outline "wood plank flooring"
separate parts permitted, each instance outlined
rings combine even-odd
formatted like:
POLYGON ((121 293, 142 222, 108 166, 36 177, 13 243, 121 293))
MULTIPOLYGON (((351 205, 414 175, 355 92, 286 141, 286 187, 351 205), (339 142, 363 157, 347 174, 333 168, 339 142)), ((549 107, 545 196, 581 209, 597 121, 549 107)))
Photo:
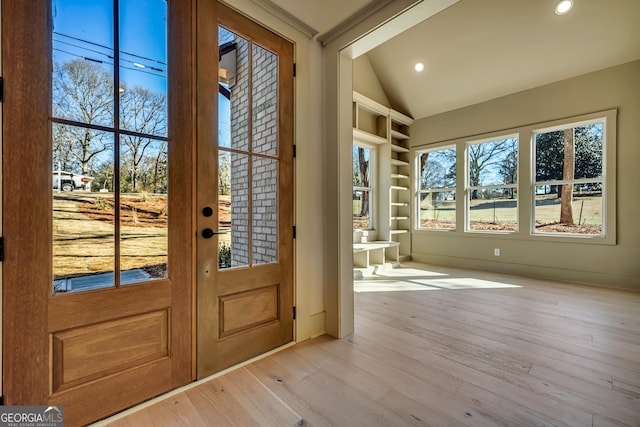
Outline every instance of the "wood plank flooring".
POLYGON ((355 334, 342 340, 320 337, 294 346, 113 422, 112 426, 240 425, 283 426, 301 423, 313 426, 629 426, 640 427, 640 293, 529 279, 503 275, 409 264, 402 268, 355 283, 355 334))

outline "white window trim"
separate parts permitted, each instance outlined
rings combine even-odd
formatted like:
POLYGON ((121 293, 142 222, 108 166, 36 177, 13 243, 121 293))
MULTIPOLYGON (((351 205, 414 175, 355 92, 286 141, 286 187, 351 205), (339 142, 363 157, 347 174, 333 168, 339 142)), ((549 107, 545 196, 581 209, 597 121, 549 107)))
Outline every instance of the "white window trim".
POLYGON ((530 182, 530 195, 531 217, 529 234, 535 239, 543 239, 547 241, 569 242, 584 241, 612 245, 616 245, 616 224, 615 220, 616 204, 616 184, 615 180, 616 172, 616 126, 617 110, 613 109, 565 119, 556 120, 532 127, 530 134, 530 157, 531 161, 530 168, 531 173, 530 182), (570 126, 574 128, 595 123, 603 123, 603 149, 602 174, 601 178, 585 178, 570 180, 555 180, 536 182, 536 155, 535 134, 563 130, 570 126), (535 186, 544 185, 580 184, 582 183, 602 183, 603 190, 602 201, 603 210, 602 219, 603 234, 597 235, 586 235, 580 234, 539 232, 535 230, 535 186))
MULTIPOLYGON (((518 204, 519 228, 518 232, 486 232, 466 231, 464 226, 451 230, 418 228, 418 207, 414 206, 412 211, 416 218, 412 223, 412 233, 419 235, 427 235, 431 233, 446 231, 457 237, 474 238, 509 239, 529 241, 535 241, 605 245, 615 245, 617 241, 616 217, 617 201, 616 163, 617 139, 617 109, 611 109, 556 120, 526 125, 422 145, 412 147, 413 170, 415 177, 412 181, 412 202, 416 206, 419 195, 419 153, 455 146, 458 154, 466 149, 466 144, 494 140, 506 135, 518 135, 518 204), (535 217, 533 199, 535 191, 535 146, 533 142, 534 132, 562 129, 570 125, 598 122, 604 120, 603 137, 604 142, 603 153, 603 223, 605 235, 592 235, 537 233, 531 232, 535 217)), ((466 202, 466 151, 464 156, 457 155, 457 171, 456 206, 457 224, 465 224, 466 202)))

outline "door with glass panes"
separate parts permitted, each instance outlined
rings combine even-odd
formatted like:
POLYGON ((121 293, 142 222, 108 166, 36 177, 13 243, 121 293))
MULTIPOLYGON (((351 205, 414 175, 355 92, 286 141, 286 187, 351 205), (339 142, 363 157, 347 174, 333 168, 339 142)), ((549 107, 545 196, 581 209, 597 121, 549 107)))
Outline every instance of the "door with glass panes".
POLYGON ((293 340, 293 44, 223 5, 215 2, 198 2, 198 132, 197 221, 198 225, 197 264, 197 371, 199 377, 215 372, 293 340))
POLYGON ((194 131, 191 53, 192 11, 190 2, 167 2, 163 0, 34 0, 2 2, 2 59, 5 87, 3 109, 3 229, 6 251, 3 267, 3 387, 4 405, 63 405, 67 425, 85 424, 189 382, 192 378, 192 301, 193 229, 192 215, 194 131))

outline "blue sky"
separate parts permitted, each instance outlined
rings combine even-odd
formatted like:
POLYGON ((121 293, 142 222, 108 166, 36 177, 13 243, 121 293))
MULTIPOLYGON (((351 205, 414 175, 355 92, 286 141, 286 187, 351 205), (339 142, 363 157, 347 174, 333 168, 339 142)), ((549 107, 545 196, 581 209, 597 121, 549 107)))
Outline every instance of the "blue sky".
MULTIPOLYGON (((122 0, 120 6, 120 24, 121 80, 129 85, 141 85, 154 91, 166 93, 166 76, 167 48, 166 37, 167 5, 166 0, 122 0)), ((102 61, 103 66, 113 72, 113 48, 114 44, 113 23, 113 0, 53 0, 53 43, 55 60, 62 62, 79 57, 89 58, 94 61, 102 61)))
MULTIPOLYGON (((167 93, 167 44, 166 40, 167 10, 167 0, 121 0, 119 6, 121 66, 120 71, 120 80, 130 86, 140 85, 156 92, 167 93)), ((54 61, 63 62, 79 58, 85 58, 100 64, 113 74, 113 50, 114 44, 113 21, 113 0, 52 0, 54 61)), ((229 146, 229 102, 224 97, 219 96, 220 145, 229 146)), ((221 30, 222 38, 228 40, 233 34, 225 30, 221 30)))

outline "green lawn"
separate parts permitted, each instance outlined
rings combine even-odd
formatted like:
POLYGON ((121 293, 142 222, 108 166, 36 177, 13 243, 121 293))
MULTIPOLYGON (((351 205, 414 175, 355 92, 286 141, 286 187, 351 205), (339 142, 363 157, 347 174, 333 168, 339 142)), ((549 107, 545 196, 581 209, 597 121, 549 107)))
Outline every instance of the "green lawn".
MULTIPOLYGON (((602 198, 598 196, 575 196, 572 205, 574 221, 574 225, 565 227, 561 230, 550 228, 558 223, 560 219, 561 200, 555 195, 542 195, 536 197, 535 219, 537 230, 547 232, 569 232, 581 234, 600 234, 602 227, 602 198)), ((517 230, 518 210, 516 201, 508 199, 471 200, 469 217, 471 230, 492 230, 513 231, 517 230)), ((455 229, 456 211, 456 202, 452 200, 438 201, 434 203, 427 199, 421 201, 420 216, 422 227, 426 228, 447 229, 455 229)))

